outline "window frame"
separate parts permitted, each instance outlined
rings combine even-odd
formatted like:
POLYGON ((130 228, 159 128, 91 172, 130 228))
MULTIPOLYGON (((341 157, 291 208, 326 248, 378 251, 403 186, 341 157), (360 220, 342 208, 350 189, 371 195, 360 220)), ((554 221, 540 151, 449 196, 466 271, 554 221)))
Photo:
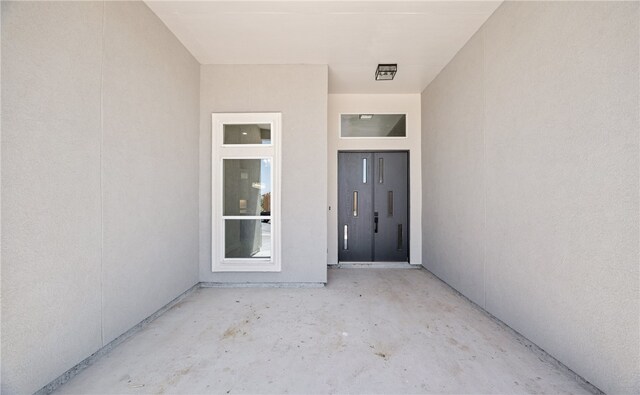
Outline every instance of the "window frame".
POLYGON ((212 113, 212 177, 211 181, 212 213, 211 243, 212 247, 212 272, 281 272, 280 250, 281 242, 281 191, 280 187, 281 165, 280 141, 281 135, 281 113, 212 113), (224 216, 224 161, 229 159, 269 159, 271 170, 271 216, 224 216), (249 220, 270 219, 271 229, 271 249, 270 258, 225 258, 225 221, 234 219, 249 220), (271 124, 271 144, 224 144, 224 125, 230 124, 271 124))

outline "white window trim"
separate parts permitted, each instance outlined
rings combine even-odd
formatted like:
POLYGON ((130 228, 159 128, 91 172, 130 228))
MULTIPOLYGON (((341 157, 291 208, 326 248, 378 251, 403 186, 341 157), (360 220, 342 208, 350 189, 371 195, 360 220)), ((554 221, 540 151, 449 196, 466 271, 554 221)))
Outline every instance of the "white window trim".
POLYGON ((405 136, 398 136, 386 137, 382 136, 350 137, 342 137, 342 124, 341 119, 343 115, 357 115, 361 114, 382 115, 405 115, 406 123, 408 126, 409 122, 409 114, 405 112, 372 112, 365 112, 357 113, 353 112, 341 113, 338 114, 338 138, 341 140, 382 140, 386 141, 393 140, 407 140, 409 136, 409 128, 407 127, 405 132, 405 136))
MULTIPOLYGON (((281 189, 280 185, 281 173, 281 113, 212 113, 212 178, 211 182, 212 210, 212 231, 211 235, 212 255, 212 272, 281 272, 281 189), (271 245, 271 258, 224 258, 224 247, 223 190, 223 159, 271 159, 271 165, 271 245), (271 124, 271 143, 262 145, 254 144, 223 144, 223 124, 264 124, 271 124)), ((252 216, 241 216, 242 219, 252 219, 252 216)), ((227 216, 226 219, 233 219, 233 216, 227 216)))

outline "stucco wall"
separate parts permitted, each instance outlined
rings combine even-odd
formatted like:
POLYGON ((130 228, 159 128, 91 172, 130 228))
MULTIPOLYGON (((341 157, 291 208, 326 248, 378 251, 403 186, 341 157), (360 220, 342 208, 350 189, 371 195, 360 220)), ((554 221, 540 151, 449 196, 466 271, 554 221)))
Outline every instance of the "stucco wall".
POLYGON ((639 178, 639 3, 602 2, 584 3, 511 2, 503 4, 423 93, 423 250, 424 266, 607 393, 640 393, 639 178))
POLYGON ((200 280, 208 282, 326 282, 327 258, 327 118, 328 72, 327 65, 202 65, 201 70, 200 194, 200 280), (282 112, 282 160, 281 195, 282 214, 281 243, 282 271, 274 273, 246 272, 242 273, 212 272, 211 249, 211 147, 212 119, 210 115, 215 112, 282 112))
POLYGON ((198 138, 199 65, 158 19, 142 2, 2 2, 2 393, 33 393, 197 282, 198 138))
POLYGON ((101 206, 100 173, 100 98, 102 43, 102 4, 2 3, 2 257, 2 393, 32 393, 101 346, 100 231, 101 206))
POLYGON ((108 342, 198 282, 198 213, 199 65, 169 30, 142 2, 106 2, 104 81, 103 207, 104 225, 103 285, 104 293, 104 341, 108 342))

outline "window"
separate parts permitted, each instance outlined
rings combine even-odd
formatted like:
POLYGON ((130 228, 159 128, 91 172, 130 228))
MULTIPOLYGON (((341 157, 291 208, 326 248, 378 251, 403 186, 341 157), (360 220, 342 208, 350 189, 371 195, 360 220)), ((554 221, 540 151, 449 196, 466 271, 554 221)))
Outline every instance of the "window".
POLYGON ((225 145, 236 145, 240 144, 245 145, 265 145, 263 144, 271 145, 271 124, 223 124, 223 136, 224 134, 223 143, 225 145))
POLYGON ((212 217, 213 271, 280 271, 281 266, 279 257, 280 229, 279 153, 281 113, 227 113, 212 115, 212 217))
POLYGON ((406 138, 407 134, 406 127, 406 114, 341 114, 340 119, 340 138, 406 138))

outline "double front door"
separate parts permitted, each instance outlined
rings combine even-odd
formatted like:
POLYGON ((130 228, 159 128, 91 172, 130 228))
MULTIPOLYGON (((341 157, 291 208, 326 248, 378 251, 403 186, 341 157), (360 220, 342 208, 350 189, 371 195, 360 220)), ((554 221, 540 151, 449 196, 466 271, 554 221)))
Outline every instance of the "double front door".
POLYGON ((340 261, 370 262, 374 261, 393 262, 408 262, 408 152, 339 152, 338 157, 338 173, 339 183, 338 190, 339 252, 338 257, 340 261))

